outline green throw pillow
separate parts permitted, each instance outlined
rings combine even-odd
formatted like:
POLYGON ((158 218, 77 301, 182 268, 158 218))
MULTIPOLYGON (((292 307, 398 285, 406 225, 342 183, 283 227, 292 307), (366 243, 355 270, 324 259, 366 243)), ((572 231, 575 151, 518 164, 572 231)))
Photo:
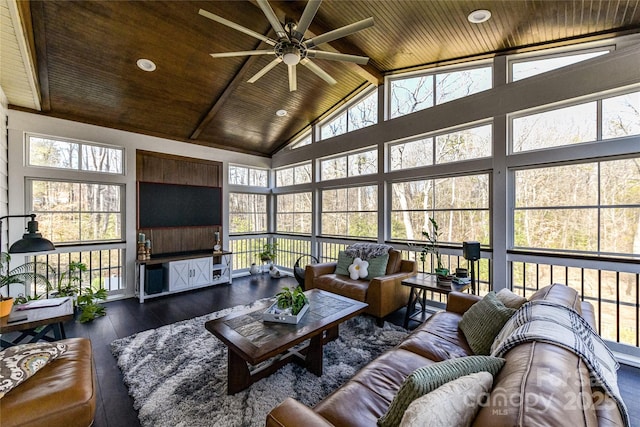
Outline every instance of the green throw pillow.
POLYGON ((335 274, 349 276, 348 268, 353 262, 354 258, 346 255, 344 251, 340 251, 338 255, 337 265, 336 267, 335 274))
POLYGON ((488 372, 495 376, 504 365, 505 359, 488 356, 468 356, 443 361, 419 368, 412 373, 405 379, 398 392, 391 403, 387 412, 383 417, 379 418, 377 424, 381 427, 395 427, 399 425, 406 410, 413 401, 447 383, 460 377, 479 372, 488 372))
POLYGON ((386 270, 389 258, 389 254, 385 254, 378 257, 372 258, 368 260, 369 264, 368 269, 368 275, 365 279, 370 280, 376 277, 383 276, 386 274, 386 270))
POLYGON ((483 299, 472 305, 464 314, 459 324, 459 328, 463 333, 469 345, 475 354, 484 355, 489 355, 493 341, 504 325, 515 312, 516 310, 505 306, 496 296, 495 292, 491 291, 483 299))

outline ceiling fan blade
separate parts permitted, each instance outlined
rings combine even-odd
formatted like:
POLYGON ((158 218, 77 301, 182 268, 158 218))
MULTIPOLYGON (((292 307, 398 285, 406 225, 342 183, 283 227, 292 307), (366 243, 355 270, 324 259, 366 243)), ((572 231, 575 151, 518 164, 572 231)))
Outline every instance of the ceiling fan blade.
POLYGON ((372 17, 359 21, 312 38, 304 42, 305 46, 309 49, 319 45, 325 43, 344 37, 370 27, 374 25, 374 19, 372 17))
POLYGON ((297 89, 297 80, 296 69, 296 65, 288 65, 288 66, 289 88, 290 92, 296 91, 297 89))
POLYGON ((216 58, 235 57, 239 56, 260 55, 269 55, 269 54, 273 55, 276 53, 271 49, 267 50, 261 50, 243 51, 233 52, 211 53, 210 56, 216 58))
POLYGON ((236 30, 244 33, 260 40, 272 46, 274 46, 278 43, 272 39, 254 31, 235 23, 212 13, 202 9, 199 9, 199 14, 221 24, 229 27, 236 30))
POLYGON ((276 58, 268 64, 252 77, 247 81, 250 83, 254 83, 277 65, 283 61, 279 58, 276 58))
POLYGON ((343 61, 350 62, 362 65, 366 65, 369 59, 368 57, 353 55, 338 53, 316 50, 307 50, 307 56, 311 58, 330 60, 339 61, 343 61))
POLYGON ((256 0, 259 6, 267 18, 277 35, 279 39, 285 38, 289 41, 289 37, 281 23, 270 5, 267 0, 256 0))
POLYGON ((305 33, 308 29, 320 6, 322 0, 309 0, 302 14, 295 30, 295 34, 300 42, 303 38, 305 33))
POLYGON ((307 58, 305 58, 299 62, 301 64, 309 69, 318 76, 328 83, 332 85, 336 84, 338 82, 334 79, 327 73, 314 63, 307 58))

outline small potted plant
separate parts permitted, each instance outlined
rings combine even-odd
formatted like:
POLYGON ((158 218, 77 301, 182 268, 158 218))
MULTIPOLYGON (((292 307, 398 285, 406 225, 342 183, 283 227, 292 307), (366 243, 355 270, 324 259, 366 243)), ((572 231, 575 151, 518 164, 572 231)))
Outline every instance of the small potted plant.
POLYGON ((263 320, 284 323, 297 324, 307 311, 309 306, 309 301, 307 297, 300 286, 292 290, 285 286, 276 296, 276 301, 263 315, 263 320))
POLYGON ((263 251, 259 253, 259 256, 262 262, 273 262, 275 259, 276 255, 277 243, 273 242, 275 243, 265 243, 263 247, 263 251))
POLYGON ((437 266, 435 271, 438 276, 445 278, 449 276, 449 270, 443 266, 441 255, 439 251, 439 243, 438 239, 440 235, 439 228, 436 220, 430 217, 429 220, 432 226, 432 232, 430 233, 427 231, 422 230, 422 235, 427 239, 427 245, 423 248, 421 256, 421 261, 425 257, 427 253, 432 253, 436 256, 437 266))

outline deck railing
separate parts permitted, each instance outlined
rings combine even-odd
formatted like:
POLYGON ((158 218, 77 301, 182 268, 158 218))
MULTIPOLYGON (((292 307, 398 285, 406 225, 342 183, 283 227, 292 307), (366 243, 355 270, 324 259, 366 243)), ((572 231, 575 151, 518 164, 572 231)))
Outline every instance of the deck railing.
POLYGON ((604 259, 596 257, 563 256, 552 254, 544 254, 509 251, 508 258, 511 268, 512 288, 515 293, 528 297, 539 289, 553 283, 560 283, 571 287, 577 291, 583 301, 587 301, 594 305, 597 329, 604 339, 618 343, 638 347, 640 346, 640 265, 637 260, 623 259, 604 259))
POLYGON ((47 278, 51 286, 48 290, 42 285, 31 284, 32 288, 25 293, 31 297, 38 296, 42 298, 48 298, 52 292, 56 291, 58 284, 62 277, 62 285, 67 285, 69 266, 72 262, 83 263, 87 270, 79 274, 77 283, 81 294, 84 288, 90 287, 94 290, 105 289, 112 295, 124 293, 125 289, 125 273, 124 269, 125 259, 125 248, 123 243, 115 245, 101 245, 91 246, 91 249, 86 248, 58 248, 55 252, 43 253, 30 258, 34 261, 48 264, 52 269, 47 274, 47 278))

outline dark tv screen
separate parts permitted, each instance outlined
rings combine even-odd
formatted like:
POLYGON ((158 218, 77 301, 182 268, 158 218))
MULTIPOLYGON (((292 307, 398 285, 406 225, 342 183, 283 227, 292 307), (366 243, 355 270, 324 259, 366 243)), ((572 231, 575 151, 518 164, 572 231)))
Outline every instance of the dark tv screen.
POLYGON ((221 187, 213 187, 167 184, 143 182, 138 183, 138 228, 201 226, 221 226, 221 187))

